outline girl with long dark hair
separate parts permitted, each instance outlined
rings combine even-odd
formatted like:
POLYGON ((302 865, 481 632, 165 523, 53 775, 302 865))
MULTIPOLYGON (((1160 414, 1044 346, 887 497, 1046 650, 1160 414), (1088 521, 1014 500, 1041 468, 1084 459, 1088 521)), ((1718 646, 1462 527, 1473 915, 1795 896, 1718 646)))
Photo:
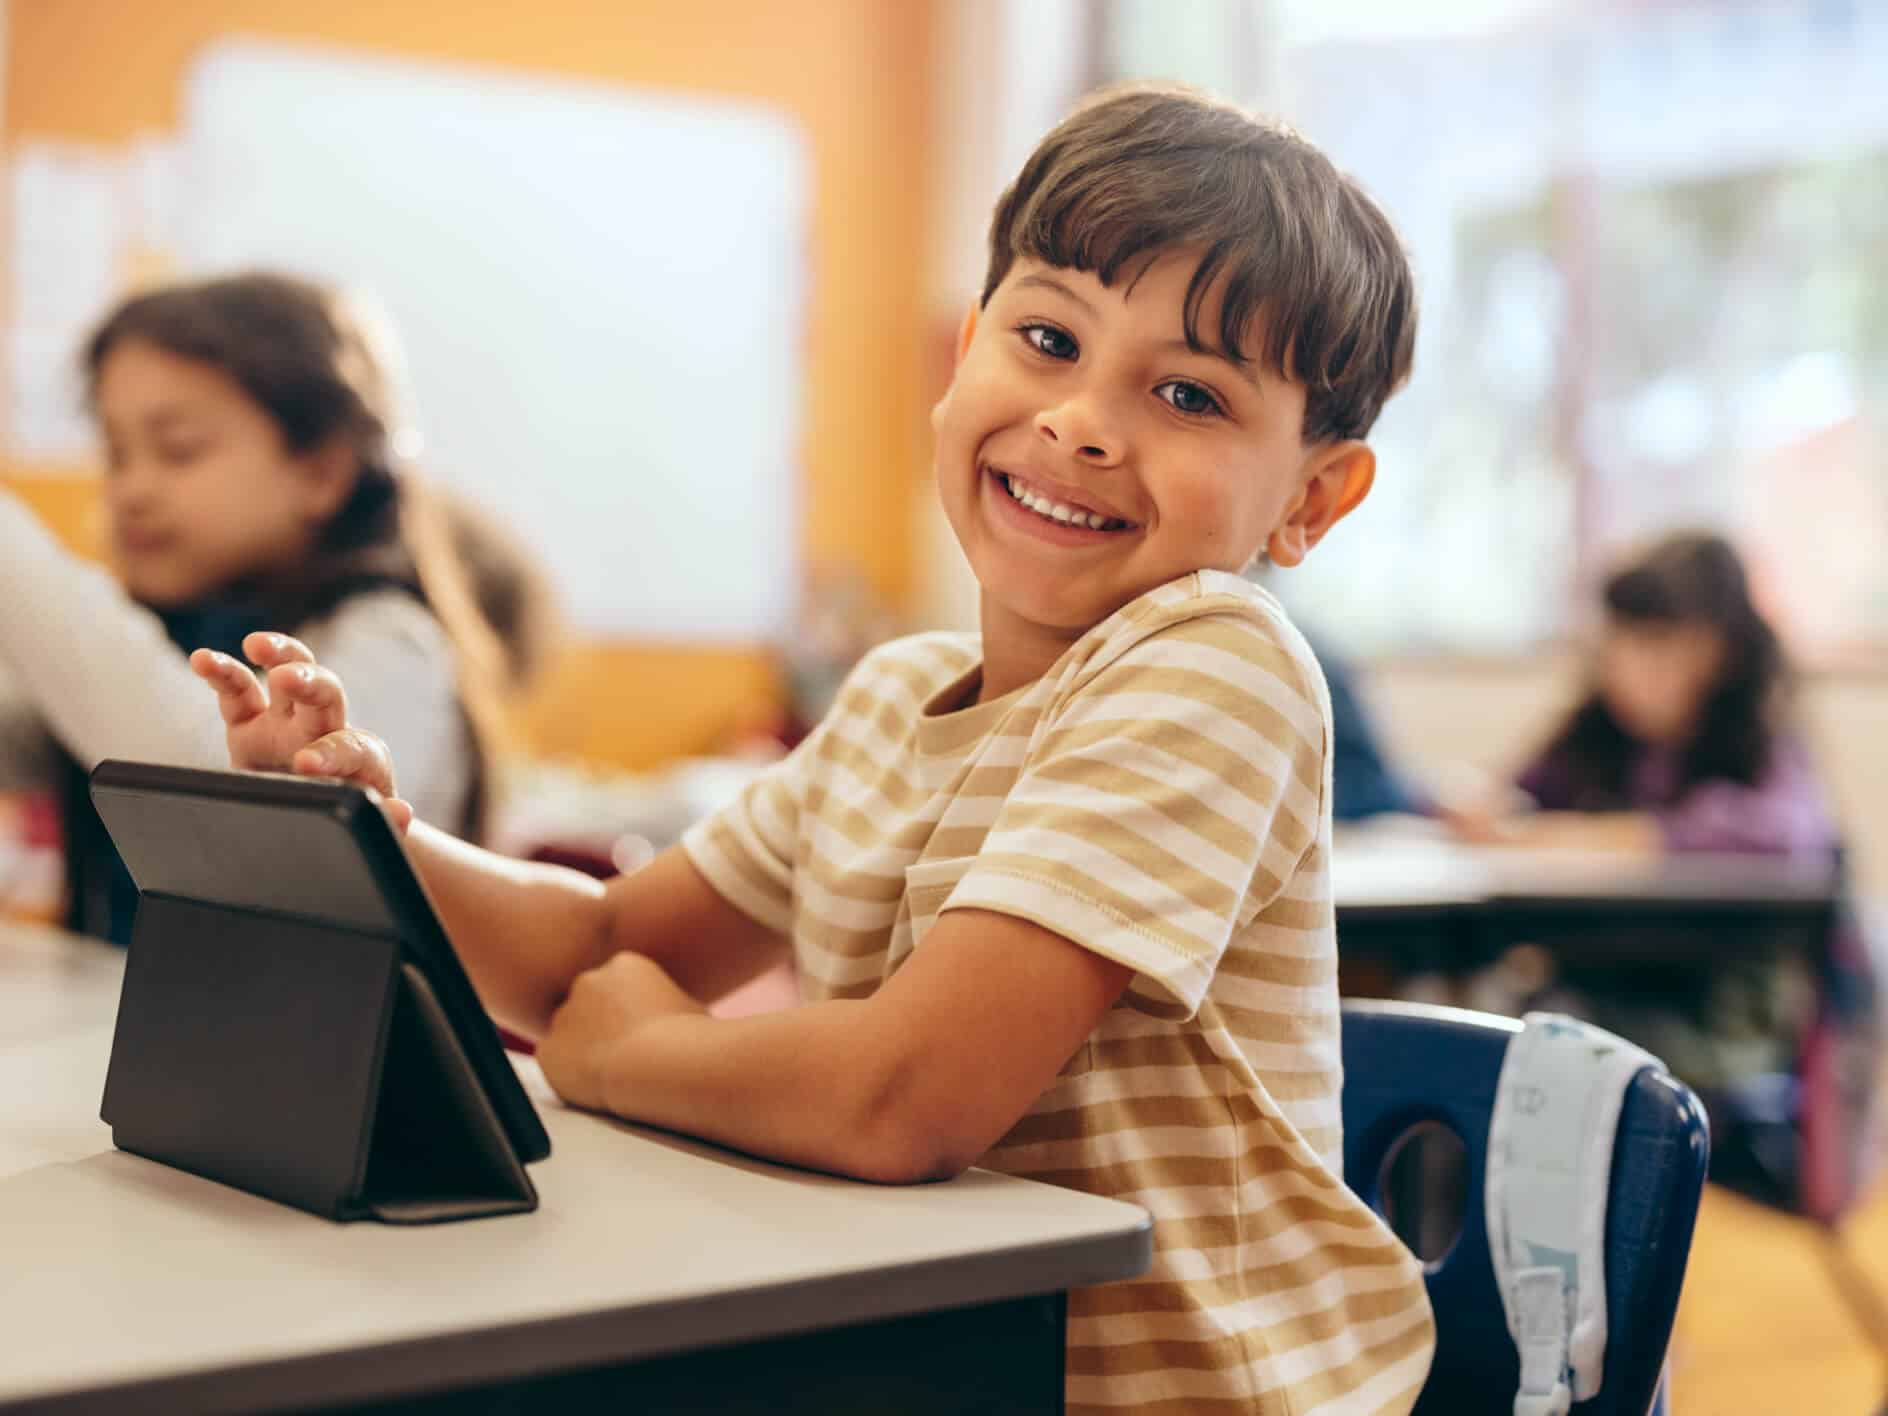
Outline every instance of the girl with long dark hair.
POLYGON ((160 288, 125 301, 104 320, 80 352, 88 401, 106 453, 103 499, 113 577, 67 552, 17 499, 0 492, 0 778, 61 778, 74 926, 122 939, 134 897, 84 793, 84 773, 104 756, 217 768, 228 765, 219 722, 207 714, 185 655, 202 644, 236 653, 246 632, 283 625, 349 665, 349 695, 402 743, 403 791, 424 797, 439 820, 476 839, 485 823, 490 752, 503 700, 543 620, 516 605, 543 602, 534 573, 490 527, 427 491, 399 459, 388 369, 366 325, 327 288, 281 275, 253 273, 160 288), (512 624, 494 623, 500 603, 513 603, 512 624), (512 595, 495 600, 473 571, 512 595))
POLYGON ((1587 694, 1515 781, 1539 810, 1505 816, 1451 812, 1456 829, 1476 840, 1538 846, 1813 855, 1833 850, 1837 832, 1805 749, 1788 725, 1791 673, 1779 639, 1752 599, 1744 566, 1731 544, 1715 534, 1684 532, 1668 536, 1616 571, 1604 585, 1605 622, 1587 694))

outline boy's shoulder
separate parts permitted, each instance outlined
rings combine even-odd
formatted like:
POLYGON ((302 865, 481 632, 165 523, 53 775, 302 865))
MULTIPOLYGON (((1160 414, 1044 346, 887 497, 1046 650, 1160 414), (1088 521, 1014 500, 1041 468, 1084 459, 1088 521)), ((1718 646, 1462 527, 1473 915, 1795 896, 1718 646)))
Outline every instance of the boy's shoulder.
MULTIPOLYGON (((1329 720, 1329 695, 1315 654, 1274 595, 1240 575, 1203 569, 1180 576, 1141 595, 1086 632, 1045 676, 1023 692, 1023 700, 1049 709, 1105 687, 1112 677, 1145 669, 1158 673, 1173 669, 1235 682, 1284 709, 1309 732, 1317 719, 1329 720)), ((913 712, 981 669, 982 638, 974 632, 932 631, 904 636, 872 648, 850 672, 833 705, 840 714, 873 713, 889 701, 913 712)))
POLYGON ((980 635, 971 631, 932 630, 913 633, 882 642, 867 651, 860 661, 860 668, 870 665, 877 669, 905 666, 918 666, 927 670, 959 672, 981 660, 980 635))
POLYGON ((1167 664, 1274 682, 1286 693, 1306 700, 1328 718, 1329 696, 1317 658, 1274 595, 1240 575, 1203 569, 1177 578, 1142 595, 1089 633, 1090 650, 1075 667, 1080 681, 1092 681, 1105 670, 1167 664))
POLYGON ((833 702, 834 711, 869 711, 872 705, 889 697, 919 706, 939 691, 975 670, 982 662, 980 637, 975 633, 952 631, 925 631, 887 641, 868 650, 850 670, 833 702))
POLYGON ((974 632, 937 630, 914 633, 883 642, 866 652, 855 669, 855 673, 877 675, 888 674, 952 677, 967 671, 981 662, 981 638, 974 632))

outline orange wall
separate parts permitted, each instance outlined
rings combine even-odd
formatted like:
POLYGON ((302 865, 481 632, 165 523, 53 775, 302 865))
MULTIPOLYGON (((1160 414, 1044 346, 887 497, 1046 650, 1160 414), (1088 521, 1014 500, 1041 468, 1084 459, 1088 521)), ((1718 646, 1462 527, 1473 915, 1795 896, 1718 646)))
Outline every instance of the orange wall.
MULTIPOLYGON (((920 329, 926 138, 933 0, 716 0, 692 5, 663 0, 461 0, 452 3, 370 0, 12 0, 8 12, 5 138, 59 138, 111 143, 176 125, 181 76, 202 44, 228 33, 323 42, 401 55, 490 65, 763 100, 794 115, 810 140, 816 183, 805 439, 804 549, 811 565, 860 572, 885 595, 903 604, 912 581, 911 508, 923 455, 920 329)), ((525 717, 538 746, 639 766, 714 747, 732 726, 764 716, 780 691, 764 652, 594 643, 579 645, 525 717)), ((90 490, 69 473, 51 480, 12 478, 72 540, 83 540, 90 490)))

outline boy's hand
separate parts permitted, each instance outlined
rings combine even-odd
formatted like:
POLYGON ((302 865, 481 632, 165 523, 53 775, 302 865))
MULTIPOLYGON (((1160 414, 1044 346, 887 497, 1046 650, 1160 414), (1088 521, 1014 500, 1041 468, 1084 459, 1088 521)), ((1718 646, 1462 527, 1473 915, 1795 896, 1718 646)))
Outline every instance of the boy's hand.
POLYGON ((198 649, 189 656, 192 669, 215 689, 226 728, 231 765, 240 770, 282 771, 353 782, 377 797, 396 831, 403 834, 412 821, 412 806, 395 796, 391 759, 385 744, 372 734, 347 726, 345 692, 337 676, 317 664, 310 649, 289 635, 256 632, 244 638, 243 651, 263 672, 261 681, 237 660, 212 650, 198 649))
POLYGON ((538 1045, 536 1056, 547 1080, 568 1105, 593 1110, 610 1110, 605 1090, 608 1057, 637 1027, 655 1018, 680 1015, 707 1016, 707 1008, 679 987, 658 964, 636 953, 619 953, 604 964, 578 976, 538 1045))

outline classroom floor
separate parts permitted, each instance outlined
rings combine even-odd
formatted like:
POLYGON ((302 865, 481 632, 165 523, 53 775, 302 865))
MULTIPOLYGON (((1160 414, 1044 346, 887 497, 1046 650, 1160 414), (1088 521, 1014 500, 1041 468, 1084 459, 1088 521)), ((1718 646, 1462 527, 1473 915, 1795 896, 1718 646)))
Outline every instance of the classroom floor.
MULTIPOLYGON (((1838 1294, 1816 1250, 1817 1237, 1809 1226, 1713 1187, 1705 1194, 1680 1307, 1673 1357, 1672 1416, 1872 1416, 1888 1407, 1883 1364, 1838 1294)), ((1881 1292, 1888 1295, 1888 1183, 1843 1227, 1849 1251, 1881 1292)))

